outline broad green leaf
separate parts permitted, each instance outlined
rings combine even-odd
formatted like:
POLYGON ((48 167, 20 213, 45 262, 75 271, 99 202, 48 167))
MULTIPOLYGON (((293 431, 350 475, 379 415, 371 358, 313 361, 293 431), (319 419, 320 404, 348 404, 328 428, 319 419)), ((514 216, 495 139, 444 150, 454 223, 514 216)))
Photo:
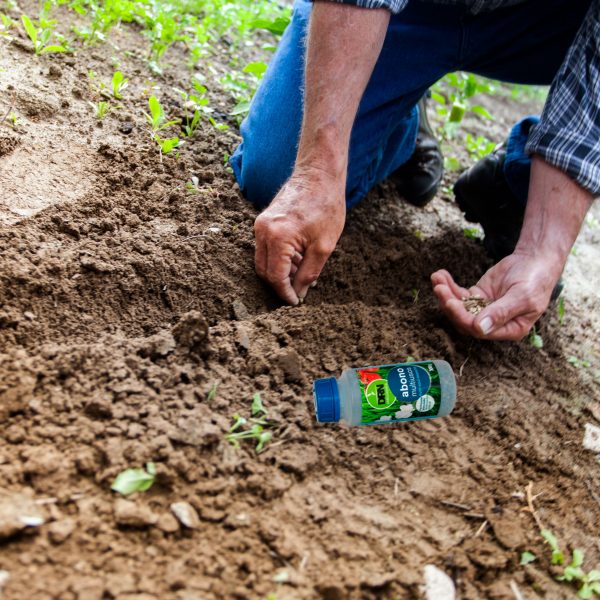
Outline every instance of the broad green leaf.
POLYGON ((22 15, 22 22, 27 34, 34 45, 37 47, 37 31, 35 27, 27 15, 22 15))
POLYGON ((449 121, 453 123, 457 123, 461 122, 463 118, 466 111, 466 106, 459 102, 455 102, 452 106, 451 113, 450 111, 449 121))
POLYGON ((161 146, 161 150, 164 154, 168 154, 174 149, 180 145, 180 140, 176 137, 162 140, 161 146))
POLYGON ((155 96, 151 96, 149 99, 149 106, 153 124, 158 125, 163 117, 163 110, 161 104, 155 96))
POLYGON ((243 70, 244 73, 249 73, 254 75, 260 79, 264 74, 268 66, 263 62, 250 62, 243 70))
POLYGON ((154 463, 147 463, 146 470, 142 468, 138 468, 128 469, 120 473, 112 484, 111 489, 124 495, 128 495, 137 492, 147 491, 153 485, 156 474, 156 469, 154 463))
POLYGON ((600 570, 595 569, 590 571, 587 575, 587 579, 588 583, 594 582, 596 581, 600 581, 600 570))
POLYGON ((250 28, 260 29, 264 29, 276 35, 282 35, 289 23, 290 19, 286 17, 278 17, 274 20, 262 19, 256 19, 250 23, 250 28))
POLYGON ((528 551, 526 551, 521 554, 520 565, 526 565, 538 559, 537 558, 537 557, 532 553, 528 551))

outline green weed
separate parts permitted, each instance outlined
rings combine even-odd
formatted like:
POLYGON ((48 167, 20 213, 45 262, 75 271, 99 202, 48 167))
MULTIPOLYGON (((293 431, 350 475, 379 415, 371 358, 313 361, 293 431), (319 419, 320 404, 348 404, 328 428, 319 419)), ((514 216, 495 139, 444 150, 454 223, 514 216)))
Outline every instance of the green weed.
POLYGON ((483 239, 483 234, 480 227, 467 227, 463 229, 463 235, 468 239, 475 240, 479 240, 483 239))
POLYGON ((567 362, 572 365, 576 368, 588 368, 592 365, 591 364, 588 360, 582 359, 577 358, 577 357, 572 355, 567 358, 567 362))
POLYGON ((537 349, 543 348, 544 344, 543 339, 537 331, 535 325, 530 332, 528 339, 529 344, 533 347, 537 349))
POLYGON ((254 394, 251 409, 251 418, 248 419, 237 413, 233 415, 234 422, 225 437, 236 449, 240 447, 240 441, 249 439, 256 440, 255 452, 259 453, 263 450, 265 446, 272 438, 272 431, 267 429, 270 425, 268 418, 268 413, 263 404, 259 393, 254 394))
POLYGON ((22 15, 21 19, 25 31, 33 45, 35 54, 38 55, 45 53, 63 53, 68 51, 66 39, 55 31, 57 20, 47 20, 45 10, 40 17, 37 28, 27 15, 22 15), (54 37, 59 43, 51 43, 54 37))
POLYGON ((151 137, 159 147, 161 159, 163 154, 169 154, 174 149, 182 144, 178 137, 167 138, 163 139, 157 134, 161 131, 180 122, 178 119, 168 121, 164 111, 159 101, 154 95, 149 98, 149 107, 150 113, 144 113, 151 128, 151 137))
POLYGON ((113 75, 111 82, 113 98, 118 99, 122 99, 122 93, 128 85, 129 79, 125 78, 122 72, 116 71, 113 75))
POLYGON ((100 120, 104 119, 112 109, 110 103, 106 101, 100 101, 96 103, 89 102, 93 108, 95 112, 95 116, 100 120))
MULTIPOLYGON (((586 573, 582 568, 585 556, 584 552, 579 549, 573 549, 572 558, 570 563, 564 567, 563 573, 556 578, 559 581, 573 583, 578 589, 577 596, 583 600, 587 600, 592 598, 596 595, 600 596, 600 570, 594 569, 586 573)), ((557 538, 549 529, 544 529, 540 531, 542 536, 551 549, 551 564, 557 566, 563 566, 565 562, 565 556, 559 545, 557 538)))

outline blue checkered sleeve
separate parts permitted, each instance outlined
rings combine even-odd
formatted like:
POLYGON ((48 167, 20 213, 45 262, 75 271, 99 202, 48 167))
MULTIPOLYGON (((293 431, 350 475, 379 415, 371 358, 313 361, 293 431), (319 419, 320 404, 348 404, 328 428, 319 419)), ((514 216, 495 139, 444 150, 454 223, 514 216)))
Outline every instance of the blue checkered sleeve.
POLYGON ((600 196, 600 0, 594 0, 579 32, 552 84, 539 124, 531 131, 526 148, 527 151, 541 156, 545 161, 563 171, 595 196, 600 196))

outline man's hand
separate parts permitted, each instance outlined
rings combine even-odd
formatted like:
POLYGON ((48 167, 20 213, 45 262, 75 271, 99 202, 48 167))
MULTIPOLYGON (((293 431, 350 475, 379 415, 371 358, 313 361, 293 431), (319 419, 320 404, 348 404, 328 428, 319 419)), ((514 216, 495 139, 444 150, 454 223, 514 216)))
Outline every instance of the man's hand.
POLYGON ((269 206, 257 219, 255 224, 257 273, 272 285, 283 300, 294 305, 305 296, 311 283, 315 281, 341 235, 345 218, 345 189, 350 135, 359 103, 382 47, 390 17, 388 10, 360 8, 350 5, 319 1, 314 3, 309 30, 305 75, 304 114, 296 161, 292 176, 269 206))
POLYGON ((535 323, 547 308, 553 288, 561 274, 556 272, 557 261, 525 255, 512 254, 501 261, 484 274, 477 284, 467 290, 457 285, 450 274, 444 270, 437 271, 430 277, 442 310, 462 333, 484 339, 518 341, 526 336, 535 323), (492 302, 477 315, 467 312, 462 299, 470 296, 478 296, 492 302))
POLYGON ((322 172, 311 173, 295 173, 284 186, 270 205, 255 221, 256 250, 255 261, 257 274, 269 283, 283 300, 293 305, 303 300, 310 286, 318 277, 325 263, 334 249, 344 227, 345 215, 345 199, 344 180, 334 179, 322 172))
POLYGON ((493 340, 520 340, 526 335, 548 306, 552 289, 558 280, 593 199, 590 193, 581 187, 563 172, 553 167, 538 157, 533 157, 529 196, 522 229, 517 245, 513 253, 488 270, 476 285, 468 289, 458 286, 448 272, 443 270, 434 273, 431 279, 442 310, 460 331, 475 337, 493 340), (476 316, 469 313, 464 307, 462 299, 472 294, 493 301, 476 316))

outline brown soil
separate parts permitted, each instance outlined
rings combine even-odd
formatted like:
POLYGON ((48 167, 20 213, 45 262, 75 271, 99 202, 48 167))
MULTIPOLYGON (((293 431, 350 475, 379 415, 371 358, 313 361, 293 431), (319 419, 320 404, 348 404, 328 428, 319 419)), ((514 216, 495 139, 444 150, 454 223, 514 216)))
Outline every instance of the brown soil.
MULTIPOLYGON (((554 531, 565 548, 583 547, 588 569, 599 563, 600 474, 593 456, 580 447, 585 423, 599 417, 598 371, 577 369, 565 359, 585 342, 597 357, 598 343, 585 306, 569 301, 562 327, 553 311, 542 320, 543 351, 521 344, 484 343, 458 335, 439 313, 427 278, 434 269, 446 267, 468 286, 489 266, 480 244, 463 236, 464 223, 449 196, 442 194, 423 212, 404 205, 387 184, 379 187, 351 214, 339 247, 304 306, 283 308, 253 274, 253 209, 243 200, 222 159, 237 144, 234 129, 221 134, 206 123, 178 157, 160 159, 143 125, 148 73, 141 59, 129 58, 120 67, 133 78, 121 109, 98 124, 89 105, 88 69, 107 81, 112 73, 108 46, 83 50, 74 57, 32 57, 19 43, 0 47, 0 114, 13 98, 21 126, 0 128, 0 408, 0 569, 9 572, 2 599, 121 600, 232 598, 388 598, 419 598, 424 564, 436 564, 455 580, 460 598, 511 598, 513 580, 526 598, 568 598, 573 589, 557 583, 524 494, 530 481, 541 523, 554 531), (348 367, 404 360, 446 358, 460 377, 456 412, 446 419, 387 427, 357 428, 315 424, 310 382, 348 367), (235 412, 248 416, 253 393, 260 391, 275 431, 272 443, 258 456, 249 442, 237 451, 223 439, 235 412), (109 486, 121 470, 155 461, 159 476, 150 491, 120 501, 109 486), (197 528, 182 528, 170 515, 170 504, 189 501, 199 516, 197 528), (539 560, 525 568, 518 565, 521 550, 534 551, 539 560), (200 180, 197 190, 186 187, 193 174, 200 180), (15 524, 25 510, 28 522, 15 524)), ((189 74, 177 49, 166 56, 174 67, 158 80, 162 101, 176 114, 178 98, 171 86, 185 87, 189 74)), ((502 99, 506 115, 494 125, 499 140, 522 108, 502 99)), ((136 48, 144 42, 132 28, 112 34, 119 48, 136 48)), ((214 94, 212 103, 225 112, 227 102, 214 94)))

